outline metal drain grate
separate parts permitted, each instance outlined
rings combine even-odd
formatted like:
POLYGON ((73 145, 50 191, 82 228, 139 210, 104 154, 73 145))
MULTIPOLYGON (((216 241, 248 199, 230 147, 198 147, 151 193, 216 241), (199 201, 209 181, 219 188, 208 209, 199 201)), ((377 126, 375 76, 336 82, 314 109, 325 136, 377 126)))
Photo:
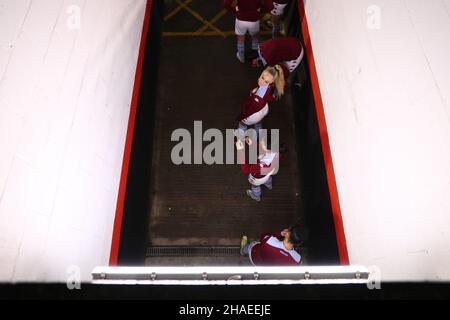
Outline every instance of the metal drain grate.
POLYGON ((183 257, 190 256, 213 257, 218 257, 235 256, 240 255, 240 247, 235 246, 223 247, 187 247, 177 246, 160 246, 156 247, 147 247, 147 257, 183 257))

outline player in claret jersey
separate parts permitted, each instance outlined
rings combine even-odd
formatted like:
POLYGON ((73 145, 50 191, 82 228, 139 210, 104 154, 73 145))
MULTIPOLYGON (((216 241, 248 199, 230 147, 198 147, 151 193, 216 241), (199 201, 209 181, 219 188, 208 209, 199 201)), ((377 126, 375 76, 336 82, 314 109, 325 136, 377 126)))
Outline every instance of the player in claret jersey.
POLYGON ((273 4, 272 0, 238 0, 236 6, 233 6, 233 0, 224 0, 224 7, 229 11, 235 14, 236 16, 235 32, 237 36, 237 58, 241 63, 245 63, 245 37, 248 32, 252 38, 252 49, 257 50, 259 42, 260 21, 262 13, 269 12, 273 9, 273 4))
MULTIPOLYGON (((247 190, 247 196, 258 202, 261 202, 262 188, 263 184, 267 189, 272 190, 272 176, 278 172, 279 161, 281 157, 280 152, 276 152, 267 148, 265 141, 261 141, 259 149, 259 155, 256 163, 253 164, 246 161, 244 148, 244 144, 241 140, 237 140, 236 146, 241 164, 241 167, 244 174, 248 174, 248 180, 252 188, 247 190)), ((252 141, 250 138, 246 138, 246 143, 250 145, 257 142, 252 141)))
POLYGON ((261 236, 260 240, 249 243, 246 236, 243 237, 241 243, 241 255, 248 255, 252 264, 256 266, 299 266, 302 262, 301 256, 295 249, 295 247, 301 245, 303 241, 301 232, 299 226, 293 226, 288 229, 283 230, 281 233, 275 234, 265 234, 261 236))
POLYGON ((278 65, 274 67, 269 67, 264 70, 258 80, 258 86, 252 90, 245 100, 243 110, 237 118, 239 122, 239 128, 235 132, 238 139, 242 141, 249 126, 253 126, 257 133, 262 129, 262 121, 269 113, 269 102, 280 98, 284 94, 285 80, 282 67, 278 65))
POLYGON ((299 39, 294 37, 287 37, 285 38, 279 38, 266 41, 261 44, 258 49, 258 57, 253 60, 253 67, 260 66, 265 67, 279 65, 283 68, 285 78, 287 79, 291 73, 293 73, 303 59, 304 55, 303 47, 299 39))

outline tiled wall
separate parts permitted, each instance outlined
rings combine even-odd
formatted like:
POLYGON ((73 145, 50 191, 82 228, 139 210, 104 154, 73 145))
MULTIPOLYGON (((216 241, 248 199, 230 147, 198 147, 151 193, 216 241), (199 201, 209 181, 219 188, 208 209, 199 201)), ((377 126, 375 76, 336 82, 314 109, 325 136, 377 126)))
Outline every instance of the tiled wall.
POLYGON ((89 280, 92 267, 108 263, 123 153, 146 1, 141 0, 0 0, 0 281, 66 281, 68 266, 79 266, 83 280, 89 280))
POLYGON ((324 105, 345 230, 351 263, 380 267, 382 280, 450 280, 450 0, 305 0, 306 9, 324 105))

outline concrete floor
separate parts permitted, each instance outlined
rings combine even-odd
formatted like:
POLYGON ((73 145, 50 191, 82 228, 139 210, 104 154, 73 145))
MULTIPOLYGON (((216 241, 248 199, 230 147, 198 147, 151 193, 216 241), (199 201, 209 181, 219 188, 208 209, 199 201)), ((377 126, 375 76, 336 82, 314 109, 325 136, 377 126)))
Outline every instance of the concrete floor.
MULTIPOLYGON (((300 189, 297 150, 292 100, 287 87, 288 93, 281 102, 271 104, 270 114, 264 122, 264 127, 280 129, 281 141, 289 149, 282 160, 279 174, 274 177, 274 191, 264 191, 261 203, 257 203, 247 197, 245 192, 249 184, 239 165, 189 165, 177 166, 172 163, 170 157, 172 148, 178 143, 171 142, 171 135, 174 129, 184 128, 192 132, 194 121, 203 121, 203 129, 216 128, 223 131, 237 127, 236 117, 241 110, 243 101, 248 93, 255 85, 261 70, 252 69, 250 65, 241 65, 235 58, 235 36, 224 38, 219 36, 199 37, 184 36, 180 37, 163 37, 161 49, 156 103, 152 169, 153 177, 149 200, 151 204, 148 246, 222 246, 227 245, 238 246, 243 234, 255 239, 265 232, 276 232, 292 224, 303 220, 302 193, 300 189)), ((212 260, 208 258, 148 258, 146 264, 194 265, 198 264, 233 265, 246 264, 247 260, 241 258, 225 259, 219 257, 212 260)), ((164 24, 163 31, 195 31, 203 25, 183 10, 164 24)), ((209 20, 221 11, 221 1, 195 0, 190 6, 209 20)), ((234 18, 228 14, 216 23, 223 30, 234 30, 234 18)), ((166 15, 176 7, 174 1, 166 1, 166 15)))

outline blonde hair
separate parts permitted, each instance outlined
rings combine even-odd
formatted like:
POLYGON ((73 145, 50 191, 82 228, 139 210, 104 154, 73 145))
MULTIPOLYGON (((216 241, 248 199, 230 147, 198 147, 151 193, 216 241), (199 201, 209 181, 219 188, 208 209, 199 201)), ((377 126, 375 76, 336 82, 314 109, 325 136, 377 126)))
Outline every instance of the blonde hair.
POLYGON ((266 72, 271 75, 273 76, 275 85, 277 89, 278 93, 278 97, 277 97, 279 100, 284 93, 285 82, 284 73, 282 68, 280 65, 276 65, 273 67, 269 67, 264 70, 263 73, 266 72))

